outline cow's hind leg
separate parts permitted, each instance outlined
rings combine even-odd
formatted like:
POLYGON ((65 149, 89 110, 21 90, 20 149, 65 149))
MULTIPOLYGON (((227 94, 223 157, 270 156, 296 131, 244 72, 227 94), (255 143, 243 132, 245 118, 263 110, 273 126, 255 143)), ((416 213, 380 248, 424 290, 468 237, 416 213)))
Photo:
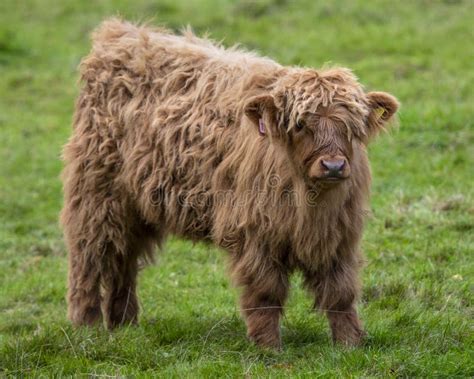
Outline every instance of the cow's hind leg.
POLYGON ((88 248, 86 239, 78 239, 70 238, 66 240, 69 247, 69 262, 68 285, 68 317, 74 325, 92 325, 101 319, 100 299, 100 274, 99 267, 94 260, 86 251, 88 248))
POLYGON ((119 254, 113 245, 108 247, 109 253, 104 258, 102 270, 103 295, 102 310, 107 328, 112 328, 126 324, 135 324, 138 320, 139 305, 136 290, 138 266, 138 258, 145 253, 150 253, 153 247, 153 243, 152 234, 146 234, 146 229, 144 228, 135 232, 127 242, 125 254, 119 254))
POLYGON ((102 290, 104 283, 104 274, 116 274, 113 265, 107 264, 120 257, 125 257, 127 253, 128 237, 126 227, 128 217, 124 205, 117 200, 113 201, 109 198, 90 193, 88 195, 74 196, 66 196, 62 217, 62 221, 69 251, 69 276, 68 299, 68 314, 71 321, 76 325, 93 324, 100 319, 101 314, 102 290))
POLYGON ((68 313, 73 325, 94 324, 102 315, 106 324, 110 328, 126 323, 136 323, 138 313, 138 302, 136 294, 136 279, 138 268, 138 258, 145 253, 151 253, 153 235, 138 221, 138 217, 129 205, 126 198, 90 194, 88 197, 67 196, 62 216, 62 220, 70 253, 69 268, 68 313))
POLYGON ((156 229, 139 221, 138 217, 129 216, 125 229, 118 228, 119 233, 116 238, 108 240, 105 246, 101 264, 102 304, 102 311, 107 328, 111 329, 115 327, 127 324, 136 324, 138 320, 139 306, 137 295, 137 279, 139 258, 152 259, 153 250, 158 240, 156 229))

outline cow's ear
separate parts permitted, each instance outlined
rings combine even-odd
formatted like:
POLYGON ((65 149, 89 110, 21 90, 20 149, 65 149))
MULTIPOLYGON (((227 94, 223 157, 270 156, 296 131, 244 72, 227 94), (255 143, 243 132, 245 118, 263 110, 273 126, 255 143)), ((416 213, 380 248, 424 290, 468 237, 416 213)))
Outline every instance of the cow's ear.
POLYGON ((270 135, 275 136, 279 135, 278 126, 277 107, 275 106, 275 102, 273 96, 266 94, 253 97, 248 101, 244 108, 244 113, 256 128, 262 136, 270 135))
POLYGON ((393 119, 399 107, 399 101, 393 96, 384 92, 370 92, 367 94, 369 105, 368 130, 368 137, 371 138, 375 137, 380 131, 385 130, 393 119))

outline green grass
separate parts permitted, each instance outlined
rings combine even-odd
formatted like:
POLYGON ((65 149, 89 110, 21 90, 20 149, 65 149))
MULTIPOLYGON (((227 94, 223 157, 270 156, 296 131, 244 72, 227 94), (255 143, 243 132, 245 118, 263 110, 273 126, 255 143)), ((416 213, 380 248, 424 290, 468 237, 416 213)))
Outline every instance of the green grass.
POLYGON ((474 152, 474 62, 473 31, 474 7, 472 1, 364 1, 215 0, 201 1, 171 0, 101 1, 5 0, 0 3, 0 376, 64 375, 171 376, 177 377, 258 376, 288 377, 474 377, 474 206, 473 202, 474 152), (60 150, 69 136, 74 97, 78 93, 76 67, 89 48, 88 34, 104 17, 120 14, 133 20, 149 20, 177 29, 188 23, 228 45, 238 42, 284 63, 319 67, 328 62, 351 67, 369 89, 392 91, 401 101, 400 129, 379 139, 370 149, 374 177, 372 211, 363 243, 368 262, 363 275, 363 297, 360 308, 369 336, 365 347, 349 350, 331 346, 325 318, 310 311, 310 300, 300 288, 300 277, 295 277, 283 327, 284 351, 277 353, 261 350, 248 343, 236 304, 237 291, 230 286, 225 271, 225 254, 211 247, 173 239, 166 244, 155 265, 143 269, 139 283, 142 312, 140 325, 111 332, 100 329, 72 329, 65 317, 66 252, 57 220, 61 205, 60 150))

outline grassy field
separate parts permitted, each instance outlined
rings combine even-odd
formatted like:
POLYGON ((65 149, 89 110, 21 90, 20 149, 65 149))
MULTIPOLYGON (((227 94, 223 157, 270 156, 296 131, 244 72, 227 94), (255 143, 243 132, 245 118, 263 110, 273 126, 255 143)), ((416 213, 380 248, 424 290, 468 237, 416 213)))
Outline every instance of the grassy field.
POLYGON ((0 4, 0 377, 40 375, 214 377, 294 376, 311 377, 474 377, 474 159, 474 57, 473 34, 474 6, 472 1, 325 1, 303 0, 232 1, 228 0, 110 1, 1 0, 0 4), (101 328, 74 330, 66 320, 66 253, 57 217, 62 203, 60 150, 69 135, 74 98, 78 91, 76 66, 89 49, 89 32, 105 17, 118 14, 133 20, 148 20, 177 29, 189 22, 199 34, 207 31, 227 46, 238 42, 284 63, 318 67, 328 62, 351 67, 368 89, 389 90, 401 100, 400 129, 380 139, 369 148, 374 176, 372 210, 363 245, 368 261, 363 275, 364 285, 360 311, 370 337, 362 348, 347 350, 331 345, 325 318, 310 311, 310 300, 301 289, 298 275, 292 282, 292 293, 283 323, 283 352, 277 353, 261 350, 248 343, 236 304, 237 291, 230 286, 225 271, 225 254, 215 248, 174 239, 167 242, 155 265, 142 270, 139 283, 142 311, 140 325, 109 333, 101 328))

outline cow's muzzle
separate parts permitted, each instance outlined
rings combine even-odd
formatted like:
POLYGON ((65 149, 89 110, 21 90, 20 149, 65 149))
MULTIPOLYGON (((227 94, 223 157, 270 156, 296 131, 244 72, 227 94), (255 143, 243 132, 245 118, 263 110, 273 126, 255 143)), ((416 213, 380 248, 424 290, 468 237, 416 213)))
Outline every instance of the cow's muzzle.
POLYGON ((308 175, 311 181, 315 181, 334 182, 338 182, 347 179, 350 175, 350 166, 347 158, 341 155, 325 155, 320 157, 314 161, 310 167, 308 175))

